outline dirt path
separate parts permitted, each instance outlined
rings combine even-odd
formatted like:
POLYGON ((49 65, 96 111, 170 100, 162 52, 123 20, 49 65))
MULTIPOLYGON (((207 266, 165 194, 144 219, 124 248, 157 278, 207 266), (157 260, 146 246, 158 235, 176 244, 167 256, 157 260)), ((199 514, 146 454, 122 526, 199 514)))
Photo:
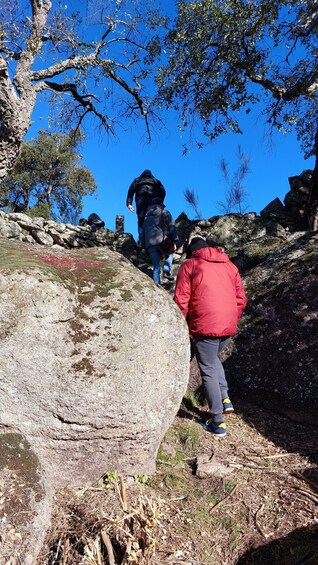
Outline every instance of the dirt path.
POLYGON ((108 533, 114 552, 114 563, 189 565, 229 565, 254 564, 301 565, 318 564, 318 429, 296 423, 284 417, 247 404, 236 405, 236 413, 227 417, 228 433, 224 439, 217 439, 203 429, 199 421, 206 413, 188 398, 184 402, 158 453, 157 472, 153 478, 137 477, 135 483, 127 489, 126 509, 111 475, 80 497, 70 493, 57 498, 52 528, 40 560, 41 564, 106 564, 111 563, 107 549, 101 538, 101 530, 108 533), (224 465, 224 476, 200 478, 196 475, 198 455, 203 455, 224 465), (87 549, 92 540, 100 540, 99 559, 87 559, 87 549), (125 548, 128 561, 123 561, 125 548))
MULTIPOLYGON (((203 415, 189 404, 187 409, 184 405, 173 425, 177 435, 190 447, 192 438, 192 446, 188 453, 196 457, 198 453, 204 453, 224 464, 231 473, 223 478, 198 479, 195 475, 195 460, 189 462, 187 485, 178 484, 175 490, 186 497, 173 510, 177 517, 174 524, 175 537, 179 537, 178 549, 184 552, 183 561, 192 565, 233 564, 241 563, 252 564, 283 564, 318 563, 318 429, 301 425, 279 415, 248 405, 236 406, 236 414, 227 417, 228 433, 224 439, 218 439, 203 431, 196 441, 192 431, 199 426, 196 419, 203 415)), ((162 464, 157 474, 163 474, 162 464)), ((160 562, 165 563, 163 555, 160 562)))

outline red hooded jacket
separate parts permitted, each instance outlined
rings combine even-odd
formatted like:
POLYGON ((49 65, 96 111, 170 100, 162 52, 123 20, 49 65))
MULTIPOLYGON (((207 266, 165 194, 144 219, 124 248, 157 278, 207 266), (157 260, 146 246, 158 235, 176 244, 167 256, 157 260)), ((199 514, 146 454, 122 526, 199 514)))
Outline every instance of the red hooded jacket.
POLYGON ((181 265, 177 278, 174 299, 187 320, 190 334, 194 336, 207 336, 216 337, 231 336, 236 333, 238 321, 246 305, 246 298, 241 278, 237 267, 232 263, 227 255, 219 248, 206 247, 195 251, 190 258, 181 265))

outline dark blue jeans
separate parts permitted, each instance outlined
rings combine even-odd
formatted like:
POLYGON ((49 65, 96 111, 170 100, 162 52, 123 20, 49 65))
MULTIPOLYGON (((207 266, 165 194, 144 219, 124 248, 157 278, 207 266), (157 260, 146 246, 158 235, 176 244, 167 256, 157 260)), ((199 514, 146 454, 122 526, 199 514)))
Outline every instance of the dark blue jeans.
POLYGON ((195 352, 206 395, 213 421, 219 423, 224 422, 223 411, 223 405, 222 400, 228 397, 228 386, 222 364, 218 356, 221 352, 230 342, 230 337, 225 337, 215 338, 205 336, 195 339, 195 352))
POLYGON ((141 240, 143 225, 148 206, 149 206, 151 198, 148 194, 143 194, 137 197, 136 198, 136 207, 138 231, 139 240, 141 240))
MULTIPOLYGON (((152 246, 147 249, 150 258, 153 265, 153 279, 157 284, 161 284, 161 266, 162 252, 159 245, 157 246, 152 246)), ((165 257, 164 260, 164 264, 163 268, 164 272, 170 273, 170 269, 173 261, 173 254, 165 257)))

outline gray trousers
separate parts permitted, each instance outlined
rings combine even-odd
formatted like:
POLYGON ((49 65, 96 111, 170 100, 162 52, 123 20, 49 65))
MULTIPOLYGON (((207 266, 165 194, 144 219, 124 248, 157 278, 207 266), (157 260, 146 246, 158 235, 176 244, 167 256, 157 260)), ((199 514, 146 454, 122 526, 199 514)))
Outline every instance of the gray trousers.
POLYGON ((224 421, 222 400, 228 397, 228 386, 222 364, 218 356, 223 349, 231 342, 229 337, 214 338, 210 337, 201 337, 195 339, 195 352, 208 403, 212 418, 214 422, 220 423, 224 421))

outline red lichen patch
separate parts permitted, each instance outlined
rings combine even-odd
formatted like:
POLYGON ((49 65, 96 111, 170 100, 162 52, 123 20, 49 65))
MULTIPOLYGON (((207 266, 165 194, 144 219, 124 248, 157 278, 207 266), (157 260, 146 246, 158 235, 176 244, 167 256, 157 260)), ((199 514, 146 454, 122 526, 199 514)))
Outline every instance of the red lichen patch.
POLYGON ((60 269, 78 269, 84 267, 95 268, 99 267, 101 268, 105 266, 105 262, 101 261, 96 261, 84 259, 76 258, 76 259, 68 257, 62 257, 46 255, 41 255, 37 254, 37 258, 42 261, 53 266, 54 267, 60 269))

